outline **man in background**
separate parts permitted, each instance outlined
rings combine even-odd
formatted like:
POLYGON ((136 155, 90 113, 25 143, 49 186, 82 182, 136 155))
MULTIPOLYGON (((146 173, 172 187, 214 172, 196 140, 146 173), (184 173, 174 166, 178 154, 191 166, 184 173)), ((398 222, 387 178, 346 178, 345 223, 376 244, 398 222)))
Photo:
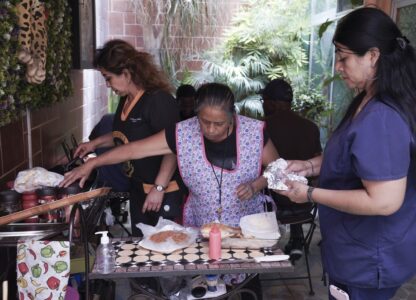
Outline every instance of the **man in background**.
MULTIPOLYGON (((290 84, 281 79, 275 79, 268 83, 264 89, 259 92, 262 96, 263 100, 263 106, 267 131, 280 156, 286 160, 306 160, 314 157, 318 155, 322 152, 320 141, 320 132, 318 126, 311 121, 304 118, 292 111, 291 106, 293 98, 293 92, 290 84)), ((273 199, 275 200, 278 210, 277 217, 305 215, 309 214, 312 207, 310 203, 299 204, 291 202, 287 197, 272 192, 273 199)), ((302 228, 301 224, 290 225, 290 239, 284 250, 286 254, 290 254, 290 259, 293 261, 300 259, 303 253, 302 228)))
POLYGON ((178 87, 176 94, 176 98, 180 108, 180 115, 181 121, 195 116, 194 107, 195 109, 195 104, 196 92, 195 88, 191 85, 189 85, 185 84, 178 87))

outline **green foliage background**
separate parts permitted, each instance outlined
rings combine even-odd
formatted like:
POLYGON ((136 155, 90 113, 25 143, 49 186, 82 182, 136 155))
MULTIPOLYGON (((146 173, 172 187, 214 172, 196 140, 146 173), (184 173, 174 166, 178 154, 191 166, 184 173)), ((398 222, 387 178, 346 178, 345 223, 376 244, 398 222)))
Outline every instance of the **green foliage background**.
POLYGON ((299 0, 283 1, 261 0, 249 0, 233 19, 230 30, 226 33, 225 42, 215 49, 206 54, 202 72, 194 76, 193 83, 197 85, 204 82, 215 81, 224 83, 231 87, 239 102, 237 106, 241 114, 262 118, 262 106, 257 92, 264 87, 266 83, 273 79, 282 78, 290 82, 294 90, 294 103, 293 108, 318 123, 329 113, 329 104, 319 90, 314 89, 309 85, 308 62, 308 51, 311 26, 309 22, 309 1, 299 0))
POLYGON ((47 73, 45 81, 39 85, 30 84, 25 81, 25 74, 26 70, 25 66, 18 61, 16 55, 18 47, 18 19, 16 13, 16 4, 20 1, 16 0, 11 0, 7 1, 0 1, 0 126, 6 125, 19 117, 22 111, 28 107, 31 109, 36 109, 56 103, 63 100, 71 94, 72 90, 70 75, 70 71, 72 63, 71 58, 71 16, 70 9, 66 0, 45 0, 47 11, 47 28, 48 40, 46 70, 47 73))

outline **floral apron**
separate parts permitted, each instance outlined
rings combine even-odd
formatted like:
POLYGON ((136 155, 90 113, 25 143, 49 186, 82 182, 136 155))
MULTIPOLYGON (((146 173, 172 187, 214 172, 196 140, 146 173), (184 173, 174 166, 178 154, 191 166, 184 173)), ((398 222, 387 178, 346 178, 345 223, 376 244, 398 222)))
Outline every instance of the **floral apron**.
POLYGON ((189 195, 184 208, 184 225, 199 227, 205 224, 218 220, 222 223, 231 226, 238 226, 241 217, 246 215, 263 212, 263 203, 266 199, 265 195, 259 194, 246 201, 242 201, 237 198, 236 189, 240 184, 255 180, 261 174, 263 143, 263 132, 264 122, 237 115, 236 120, 237 163, 235 170, 223 170, 221 190, 223 191, 220 204, 218 182, 213 172, 213 168, 218 178, 221 173, 221 168, 211 164, 207 159, 205 152, 204 138, 198 121, 196 117, 178 123, 176 129, 176 135, 178 166, 184 182, 189 189, 189 195), (217 211, 220 207, 222 211, 220 220, 217 211))

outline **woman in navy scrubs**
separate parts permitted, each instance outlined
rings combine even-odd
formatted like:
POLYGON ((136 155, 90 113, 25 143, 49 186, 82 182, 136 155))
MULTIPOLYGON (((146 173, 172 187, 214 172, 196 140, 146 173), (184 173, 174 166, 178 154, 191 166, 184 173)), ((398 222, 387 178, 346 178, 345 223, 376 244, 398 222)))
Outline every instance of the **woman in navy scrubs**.
POLYGON ((402 284, 416 274, 416 188, 415 155, 416 107, 416 56, 414 48, 392 20, 383 12, 374 8, 360 8, 342 18, 337 27, 333 40, 336 50, 336 70, 349 88, 356 90, 357 94, 348 109, 343 119, 329 140, 323 154, 308 161, 290 161, 288 169, 306 176, 319 176, 319 189, 291 181, 290 189, 281 193, 297 203, 312 201, 318 203, 322 237, 321 251, 324 270, 328 275, 331 283, 347 292, 351 299, 390 299, 402 284))

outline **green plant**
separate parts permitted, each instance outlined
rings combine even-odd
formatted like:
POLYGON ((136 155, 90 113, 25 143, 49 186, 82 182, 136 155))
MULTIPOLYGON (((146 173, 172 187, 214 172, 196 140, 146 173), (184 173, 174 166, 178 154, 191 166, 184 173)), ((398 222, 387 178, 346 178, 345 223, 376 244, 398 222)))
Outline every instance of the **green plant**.
POLYGON ((311 88, 308 79, 308 43, 307 39, 310 35, 308 1, 299 0, 287 1, 257 0, 250 0, 234 17, 224 42, 213 50, 205 53, 205 60, 202 71, 193 76, 193 84, 197 85, 209 81, 215 81, 224 83, 231 87, 238 101, 236 105, 238 110, 242 114, 257 118, 261 118, 263 114, 260 98, 256 93, 269 81, 276 78, 283 78, 290 82, 294 90, 294 109, 298 111, 305 116, 319 123, 323 123, 330 110, 329 105, 322 93, 320 88, 311 88))
POLYGON ((294 98, 292 104, 292 109, 298 112, 305 117, 313 121, 322 128, 327 126, 328 117, 331 115, 332 111, 331 105, 330 103, 323 94, 321 90, 319 90, 305 86, 306 85, 300 85, 295 93, 294 98))
MULTIPOLYGON (((307 43, 304 37, 308 36, 309 32, 307 12, 308 1, 298 0, 293 1, 249 0, 244 7, 233 19, 230 30, 226 34, 226 41, 213 51, 206 53, 206 60, 201 74, 208 74, 216 80, 223 82, 230 86, 235 92, 237 99, 242 100, 262 88, 267 81, 277 78, 287 78, 293 85, 304 81, 307 75, 306 70, 307 58, 306 49, 307 43)), ((199 75, 195 81, 205 81, 204 77, 199 75)))
POLYGON ((146 38, 149 48, 158 49, 158 56, 161 66, 170 77, 173 84, 177 86, 186 81, 187 69, 183 61, 191 57, 196 60, 199 54, 199 50, 198 46, 194 45, 189 37, 198 36, 203 43, 209 40, 210 34, 207 35, 206 29, 217 23, 217 13, 218 9, 222 4, 216 1, 198 0, 130 0, 136 13, 143 23, 144 31, 151 32, 151 34, 147 34, 146 38), (162 30, 154 32, 155 27, 154 20, 162 20, 156 27, 161 24, 162 30))
POLYGON ((47 59, 46 64, 46 78, 44 82, 38 85, 26 83, 25 78, 26 67, 19 62, 16 57, 18 46, 18 21, 16 8, 17 0, 11 0, 9 1, 0 1, 0 39, 3 39, 0 44, 0 62, 1 66, 0 77, 1 86, 0 91, 0 126, 4 126, 17 118, 23 110, 27 107, 31 109, 36 109, 56 103, 63 100, 71 94, 72 90, 70 75, 70 71, 72 63, 71 58, 71 44, 70 40, 71 32, 71 24, 70 9, 66 0, 49 0, 45 1, 48 16, 47 21, 47 25, 48 44, 46 52, 47 59))
POLYGON ((15 53, 18 46, 18 32, 16 8, 15 7, 17 0, 11 0, 9 1, 0 1, 0 127, 10 122, 15 118, 17 113, 16 106, 17 105, 15 96, 18 84, 20 66, 17 61, 17 57, 9 53, 15 53))

